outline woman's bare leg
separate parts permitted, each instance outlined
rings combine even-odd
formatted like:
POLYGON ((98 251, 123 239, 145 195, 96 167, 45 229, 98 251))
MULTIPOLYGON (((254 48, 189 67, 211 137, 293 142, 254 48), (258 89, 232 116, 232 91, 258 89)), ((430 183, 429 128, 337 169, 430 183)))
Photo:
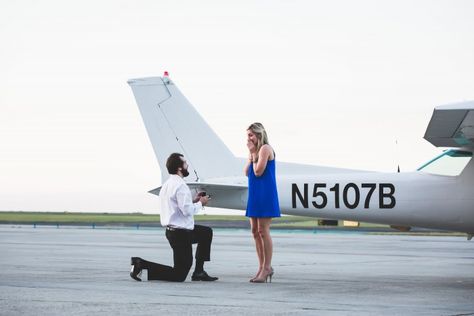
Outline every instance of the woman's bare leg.
POLYGON ((273 246, 272 239, 270 233, 270 226, 272 218, 258 218, 258 233, 262 239, 263 247, 263 268, 260 272, 259 279, 264 277, 271 272, 272 268, 271 266, 273 250, 273 246))
POLYGON ((259 264, 259 268, 255 276, 256 277, 259 275, 263 268, 264 264, 264 251, 263 247, 264 247, 263 241, 260 236, 258 229, 258 218, 255 218, 251 217, 250 220, 252 234, 255 242, 257 255, 258 257, 259 264))

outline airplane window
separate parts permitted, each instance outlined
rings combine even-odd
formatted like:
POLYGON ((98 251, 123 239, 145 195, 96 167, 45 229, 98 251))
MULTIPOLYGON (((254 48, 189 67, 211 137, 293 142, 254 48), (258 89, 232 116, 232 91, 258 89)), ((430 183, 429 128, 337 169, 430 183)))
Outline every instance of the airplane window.
POLYGON ((432 174, 441 175, 451 176, 455 176, 459 175, 466 166, 471 159, 473 154, 471 152, 456 150, 447 150, 442 154, 433 159, 421 167, 416 170, 432 174))

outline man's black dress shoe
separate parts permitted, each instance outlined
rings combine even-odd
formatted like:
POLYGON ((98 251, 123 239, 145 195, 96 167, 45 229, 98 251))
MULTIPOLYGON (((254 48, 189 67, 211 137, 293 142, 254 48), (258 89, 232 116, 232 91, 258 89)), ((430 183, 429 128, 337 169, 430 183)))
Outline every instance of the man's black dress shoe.
POLYGON ((130 274, 131 278, 137 281, 142 281, 140 278, 142 273, 141 262, 141 258, 136 257, 132 257, 131 260, 131 265, 132 265, 130 274))
POLYGON ((208 275, 205 271, 203 271, 198 273, 194 272, 192 276, 192 281, 214 281, 218 280, 218 277, 212 277, 208 275))

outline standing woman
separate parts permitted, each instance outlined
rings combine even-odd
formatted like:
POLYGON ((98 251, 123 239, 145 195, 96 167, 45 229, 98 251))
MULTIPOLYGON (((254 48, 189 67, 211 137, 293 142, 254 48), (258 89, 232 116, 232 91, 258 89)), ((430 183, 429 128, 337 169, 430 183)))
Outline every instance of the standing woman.
POLYGON ((274 273, 271 263, 273 251, 272 240, 270 234, 270 225, 273 217, 281 217, 280 212, 275 173, 275 154, 273 149, 269 144, 267 135, 262 123, 252 123, 247 130, 247 146, 249 150, 249 158, 245 168, 245 173, 248 177, 248 199, 246 216, 250 218, 251 229, 256 246, 256 250, 259 262, 259 268, 255 277, 250 280, 250 282, 259 283, 267 282, 268 277, 271 280, 274 273))

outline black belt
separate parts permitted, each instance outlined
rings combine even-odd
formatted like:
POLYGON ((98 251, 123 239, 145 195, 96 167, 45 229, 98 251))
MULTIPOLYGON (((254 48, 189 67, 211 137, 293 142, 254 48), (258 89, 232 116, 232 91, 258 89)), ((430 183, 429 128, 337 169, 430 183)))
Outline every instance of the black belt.
POLYGON ((188 232, 193 230, 187 229, 174 227, 170 226, 166 226, 166 230, 171 231, 184 231, 188 232))

